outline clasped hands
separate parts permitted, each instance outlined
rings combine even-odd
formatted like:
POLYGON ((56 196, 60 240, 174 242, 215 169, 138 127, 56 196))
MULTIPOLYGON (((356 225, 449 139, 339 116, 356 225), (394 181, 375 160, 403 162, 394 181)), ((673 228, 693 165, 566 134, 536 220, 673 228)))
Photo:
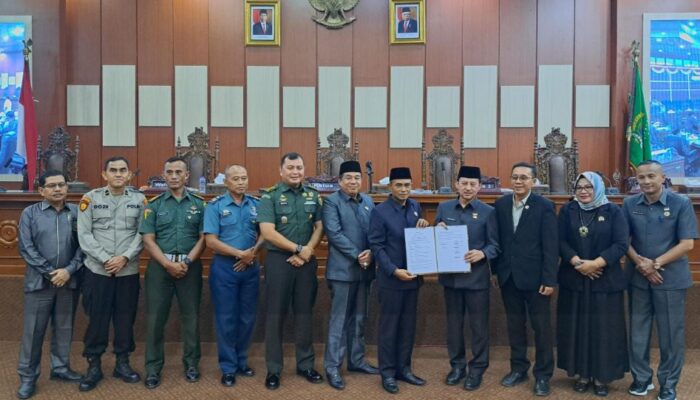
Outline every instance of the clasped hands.
POLYGON ((659 271, 663 271, 663 268, 656 269, 654 260, 645 257, 639 256, 640 262, 636 266, 637 271, 645 277, 651 284, 655 285, 659 285, 663 283, 663 278, 659 272, 659 271))
POLYGON ((237 256, 238 260, 234 265, 233 268, 235 272, 241 272, 248 268, 249 266, 253 264, 256 256, 255 246, 248 249, 243 251, 240 251, 237 256))
POLYGON ((599 278, 602 274, 602 269, 605 266, 594 260, 586 260, 582 259, 577 256, 571 258, 570 262, 574 267, 574 269, 583 275, 593 280, 599 278))
POLYGON ((310 261, 314 254, 314 248, 307 246, 303 246, 302 251, 289 257, 286 261, 296 268, 303 266, 306 263, 310 261))

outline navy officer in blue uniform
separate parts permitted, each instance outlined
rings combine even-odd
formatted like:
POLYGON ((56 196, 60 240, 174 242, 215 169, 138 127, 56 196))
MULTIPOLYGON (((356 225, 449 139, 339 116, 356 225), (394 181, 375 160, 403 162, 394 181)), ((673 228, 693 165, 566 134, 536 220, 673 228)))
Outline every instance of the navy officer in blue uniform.
POLYGON ((425 227, 429 226, 429 222, 422 218, 420 205, 414 200, 409 198, 412 183, 410 169, 405 167, 391 169, 390 176, 390 186, 391 194, 387 200, 377 206, 371 213, 369 236, 370 248, 379 266, 377 281, 379 288, 379 301, 380 305, 378 331, 378 359, 383 389, 392 394, 398 393, 397 379, 414 385, 423 386, 427 381, 414 375, 411 369, 411 358, 415 335, 418 293, 422 282, 422 277, 414 275, 407 271, 406 248, 404 233, 404 228, 425 227))
POLYGON ((499 253, 497 220, 494 208, 479 201, 477 195, 480 189, 481 175, 480 168, 471 166, 461 166, 455 186, 458 193, 458 198, 441 203, 437 208, 436 225, 446 227, 452 225, 467 225, 469 248, 463 259, 471 264, 471 273, 451 274, 440 274, 438 279, 444 288, 447 324, 447 345, 451 370, 444 381, 448 385, 456 385, 466 376, 464 387, 467 390, 476 390, 481 384, 483 374, 489 365, 489 315, 490 261, 495 259, 499 253), (468 313, 470 322, 472 359, 468 362, 469 370, 467 375, 466 366, 464 336, 464 318, 468 313))
POLYGON ((236 374, 249 377, 254 375, 253 369, 248 366, 247 357, 255 322, 258 299, 260 267, 256 259, 257 252, 262 243, 262 239, 258 233, 257 216, 258 199, 246 194, 248 187, 248 177, 246 168, 240 165, 231 165, 225 171, 225 184, 228 189, 226 193, 214 199, 205 209, 204 231, 206 243, 215 253, 210 269, 209 279, 215 318, 219 365, 222 372, 221 384, 228 387, 235 385, 236 374))

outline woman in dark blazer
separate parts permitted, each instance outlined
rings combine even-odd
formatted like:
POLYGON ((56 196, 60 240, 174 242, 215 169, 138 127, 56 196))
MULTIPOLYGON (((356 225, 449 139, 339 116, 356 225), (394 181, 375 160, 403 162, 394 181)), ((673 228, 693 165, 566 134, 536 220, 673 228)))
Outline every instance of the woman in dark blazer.
POLYGON ((628 225, 619 207, 608 202, 602 177, 592 172, 583 172, 577 179, 575 185, 575 198, 561 208, 559 215, 559 236, 561 263, 559 270, 560 291, 557 310, 557 337, 558 367, 577 379, 573 389, 578 392, 586 392, 592 385, 596 396, 606 396, 608 392, 607 383, 623 378, 628 366, 627 342, 624 305, 624 292, 628 282, 620 262, 628 247, 628 225))

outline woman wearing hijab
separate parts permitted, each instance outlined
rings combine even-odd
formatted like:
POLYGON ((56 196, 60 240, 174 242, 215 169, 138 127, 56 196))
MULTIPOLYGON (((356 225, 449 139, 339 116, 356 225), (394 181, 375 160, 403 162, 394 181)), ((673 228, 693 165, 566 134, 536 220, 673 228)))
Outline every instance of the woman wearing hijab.
POLYGON ((596 395, 605 397, 608 393, 607 383, 623 378, 629 368, 628 361, 624 303, 624 291, 627 286, 627 279, 620 262, 628 247, 628 226, 620 208, 607 200, 603 179, 596 172, 585 172, 579 175, 575 183, 575 198, 561 208, 559 215, 559 228, 561 265, 559 271, 560 294, 558 298, 557 323, 557 337, 558 367, 577 379, 573 387, 575 391, 584 393, 592 386, 596 395))

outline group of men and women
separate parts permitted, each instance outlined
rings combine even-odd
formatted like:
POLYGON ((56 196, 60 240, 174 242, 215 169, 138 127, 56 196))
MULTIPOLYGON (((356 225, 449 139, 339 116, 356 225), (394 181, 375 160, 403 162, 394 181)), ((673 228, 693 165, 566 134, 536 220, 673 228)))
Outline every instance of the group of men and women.
MULTIPOLYGON (((48 171, 39 178, 39 190, 45 200, 23 210, 20 225, 20 251, 26 262, 24 326, 18 371, 21 383, 16 396, 25 400, 34 394, 40 371, 41 346, 48 322, 52 322, 51 379, 78 381, 81 392, 94 389, 103 378, 101 358, 108 345, 110 322, 113 327, 114 377, 133 384, 142 378, 129 364, 139 293, 139 255, 144 246, 151 256, 145 274, 146 331, 145 386, 151 390, 160 385, 164 358, 164 330, 174 293, 178 300, 182 335, 184 379, 191 382, 199 380, 200 345, 198 319, 203 280, 201 257, 206 245, 214 251, 209 273, 222 385, 234 386, 237 375, 249 377, 255 373, 246 360, 257 314, 260 268, 257 256, 263 245, 267 249, 264 272, 266 291, 265 339, 266 387, 272 390, 281 387, 283 324, 290 307, 295 317, 296 373, 312 383, 324 382, 316 368, 312 338, 313 312, 318 285, 316 251, 325 232, 329 244, 325 274, 331 301, 323 368, 330 387, 345 389, 342 365, 350 372, 380 375, 382 387, 389 393, 399 393, 398 381, 420 386, 427 383, 412 370, 419 292, 424 278, 408 272, 404 228, 429 227, 418 202, 411 198, 412 179, 409 167, 391 169, 388 199, 377 205, 361 191, 362 173, 359 162, 347 161, 340 166, 339 190, 323 199, 313 187, 304 184, 304 159, 297 153, 286 153, 280 161, 280 182, 262 192, 260 200, 249 195, 246 167, 234 164, 225 170, 227 192, 208 203, 184 187, 190 174, 185 160, 175 157, 165 161, 163 174, 169 190, 150 200, 127 186, 130 176, 128 161, 121 156, 106 160, 102 175, 108 185, 85 194, 78 206, 66 203, 67 183, 59 171, 48 171), (88 318, 83 353, 89 365, 84 376, 70 369, 69 353, 79 292, 88 318), (376 276, 378 297, 378 368, 365 358, 365 333, 371 284, 376 276)), ((454 225, 467 225, 469 246, 463 260, 471 265, 471 273, 442 274, 437 278, 444 288, 450 370, 444 383, 477 390, 489 365, 489 304, 491 286, 499 287, 505 309, 511 354, 510 371, 500 382, 508 388, 528 380, 527 327, 528 317, 535 337, 534 395, 548 396, 555 362, 550 300, 557 287, 557 366, 574 378, 573 390, 607 396, 609 384, 631 370, 634 379, 628 393, 642 397, 654 388, 649 358, 652 321, 656 320, 661 357, 657 373, 660 400, 675 400, 684 356, 684 313, 686 290, 692 284, 687 256, 698 236, 695 215, 689 199, 665 188, 662 166, 649 160, 636 169, 641 193, 627 197, 621 208, 607 200, 603 179, 593 171, 580 174, 574 184, 575 197, 556 214, 553 202, 533 192, 536 168, 526 162, 513 165, 511 176, 512 193, 498 198, 493 207, 478 200, 481 178, 479 167, 462 166, 454 183, 458 198, 440 203, 434 225, 445 230, 454 225), (464 336, 465 318, 471 329, 471 359, 467 360, 464 336), (629 336, 627 332, 624 292, 629 292, 629 336)))

